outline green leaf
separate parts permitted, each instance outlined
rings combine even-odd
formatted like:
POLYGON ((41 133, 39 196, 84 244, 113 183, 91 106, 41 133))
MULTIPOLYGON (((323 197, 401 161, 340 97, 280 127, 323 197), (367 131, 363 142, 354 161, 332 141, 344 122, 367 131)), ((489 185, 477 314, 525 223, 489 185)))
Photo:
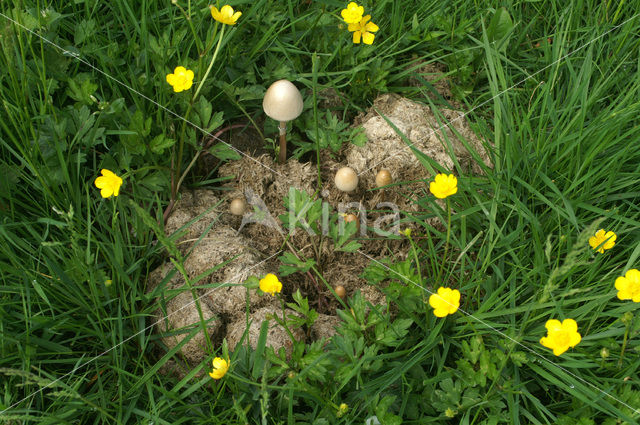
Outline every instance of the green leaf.
POLYGON ((169 187, 169 181, 168 177, 161 171, 157 170, 150 173, 144 177, 139 179, 138 183, 144 186, 153 192, 161 191, 169 187))
POLYGON ((195 124, 208 133, 210 133, 224 123, 223 112, 220 111, 213 114, 213 105, 204 97, 200 97, 198 102, 194 106, 194 110, 196 113, 194 120, 195 124))
POLYGON ((357 250, 361 247, 360 243, 350 240, 358 231, 357 224, 355 221, 345 223, 344 219, 336 214, 337 220, 332 220, 329 231, 329 235, 332 239, 334 243, 334 250, 344 252, 353 252, 357 250))
POLYGON ((266 344, 267 337, 269 325, 269 319, 262 322, 259 335, 254 354, 254 361, 252 373, 253 378, 256 379, 262 375, 265 360, 264 351, 266 344))
POLYGON ((286 228, 292 230, 297 227, 301 228, 308 232, 310 231, 316 235, 320 233, 318 222, 323 214, 322 207, 322 202, 320 199, 312 200, 310 196, 303 190, 299 190, 290 186, 289 194, 284 200, 285 207, 288 209, 288 213, 279 216, 286 228))
POLYGON ((92 96, 98 88, 98 84, 92 83, 90 79, 85 77, 83 80, 83 75, 79 75, 74 79, 68 79, 68 88, 66 92, 69 96, 77 102, 86 104, 87 105, 91 105, 95 103, 95 101, 92 96))
POLYGON ((292 252, 286 252, 278 258, 282 263, 279 268, 279 271, 282 276, 287 276, 294 273, 299 272, 306 272, 312 268, 315 265, 315 261, 312 259, 307 259, 301 260, 296 257, 292 252))
POLYGON ((138 110, 131 116, 131 120, 129 126, 130 133, 121 135, 121 140, 129 152, 142 155, 146 152, 146 147, 144 138, 150 134, 152 120, 151 116, 145 120, 141 110, 138 110))
POLYGON ((210 153, 217 158, 223 161, 234 160, 238 160, 242 157, 239 153, 227 144, 222 142, 220 142, 215 145, 209 149, 209 153, 210 153))
POLYGON ((501 7, 496 10, 487 30, 487 37, 490 42, 501 42, 499 49, 501 50, 505 49, 508 43, 508 39, 514 27, 513 22, 506 8, 501 7))
POLYGON ((169 148, 175 144, 175 140, 167 137, 163 134, 160 134, 152 139, 149 145, 150 150, 154 153, 159 154, 163 154, 164 150, 169 148))
POLYGON ((76 46, 82 44, 84 41, 95 33, 96 22, 92 19, 86 20, 84 19, 77 23, 75 27, 74 38, 74 43, 76 46))
POLYGON ((355 127, 357 128, 352 129, 350 137, 351 143, 357 146, 361 147, 365 145, 367 143, 368 139, 365 133, 364 128, 360 127, 355 127))

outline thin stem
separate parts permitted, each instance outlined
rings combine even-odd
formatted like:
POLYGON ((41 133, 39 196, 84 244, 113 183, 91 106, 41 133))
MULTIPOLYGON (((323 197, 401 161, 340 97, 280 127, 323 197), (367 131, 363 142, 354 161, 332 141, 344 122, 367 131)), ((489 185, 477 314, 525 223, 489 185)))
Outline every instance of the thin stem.
POLYGON ((202 50, 203 49, 202 40, 198 37, 197 33, 194 28, 192 20, 191 19, 190 4, 189 2, 188 12, 183 9, 178 3, 174 3, 179 9, 184 16, 187 21, 189 26, 197 45, 198 50, 202 50))
POLYGON ((224 34, 225 29, 225 25, 223 25, 221 31, 216 48, 212 57, 212 59, 202 79, 199 84, 193 97, 192 102, 195 101, 200 91, 210 72, 218 54, 224 34))
POLYGON ((279 150, 279 155, 278 162, 282 164, 286 163, 286 135, 287 123, 283 121, 282 120, 279 124, 280 141, 279 150))
POLYGON ((447 209, 447 232, 446 236, 445 247, 443 256, 440 269, 438 273, 437 282, 441 284, 440 279, 444 270, 444 265, 446 261, 447 257, 450 238, 451 222, 451 209, 449 200, 447 197, 446 201, 447 209))
POLYGON ((193 158, 178 180, 177 184, 175 184, 174 175, 173 173, 171 177, 172 196, 168 205, 163 214, 163 218, 165 225, 174 206, 177 195, 184 179, 198 158, 203 153, 207 153, 207 150, 211 145, 213 141, 218 139, 221 134, 231 129, 244 127, 244 124, 235 124, 219 130, 207 144, 195 154, 193 158))
MULTIPOLYGON (((173 175, 176 177, 172 180, 175 182, 179 181, 180 170, 184 148, 185 135, 186 131, 186 127, 193 105, 193 99, 189 104, 187 111, 184 117, 185 119, 182 124, 181 132, 179 142, 178 152, 177 159, 174 165, 173 175)), ((175 199, 177 196, 177 187, 172 187, 172 199, 175 199)))
POLYGON ((314 124, 315 128, 316 148, 317 176, 317 187, 319 190, 322 186, 321 173, 320 148, 319 131, 318 119, 317 96, 318 65, 318 56, 316 52, 312 55, 313 95, 313 104, 314 124))
MULTIPOLYGON (((418 283, 422 286, 421 268, 417 253, 416 246, 408 231, 406 235, 409 240, 416 265, 416 268, 418 276, 418 283)), ((426 291, 421 291, 422 293, 423 303, 425 307, 425 315, 429 316, 428 300, 426 295, 426 291)))
POLYGON ((618 361, 618 367, 621 367, 623 363, 623 359, 625 350, 627 345, 629 332, 630 324, 629 322, 626 326, 625 332, 623 338, 622 348, 620 353, 620 357, 618 361))

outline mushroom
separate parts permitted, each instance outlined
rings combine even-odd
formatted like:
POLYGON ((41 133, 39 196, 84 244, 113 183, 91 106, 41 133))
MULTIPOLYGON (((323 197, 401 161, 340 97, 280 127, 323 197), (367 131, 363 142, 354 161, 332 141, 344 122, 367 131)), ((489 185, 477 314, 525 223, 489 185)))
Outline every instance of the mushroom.
POLYGON ((351 213, 344 216, 344 219, 345 223, 356 222, 356 228, 359 232, 360 228, 360 223, 357 216, 356 215, 351 213))
POLYGON ((339 169, 336 173, 334 180, 336 187, 340 190, 346 192, 351 192, 357 187, 358 183, 358 176, 352 168, 348 167, 344 167, 339 169))
POLYGON ((263 108, 265 113, 271 118, 279 122, 280 147, 278 161, 283 164, 286 160, 286 134, 287 122, 297 118, 301 113, 303 109, 303 102, 301 94, 294 84, 287 80, 278 80, 271 85, 266 92, 263 101, 263 108))
MULTIPOLYGON (((390 171, 387 169, 381 169, 377 174, 375 178, 376 187, 380 188, 389 185, 392 181, 392 177, 390 171)), ((381 202, 384 202, 385 198, 385 192, 383 189, 381 192, 381 202)))
POLYGON ((334 287, 334 290, 336 294, 337 295, 342 299, 344 299, 346 295, 346 290, 343 285, 339 285, 334 287))
POLYGON ((389 185, 392 181, 392 179, 390 171, 386 169, 381 169, 377 174, 375 180, 376 185, 377 187, 381 187, 389 185))
POLYGON ((236 198, 231 201, 230 206, 230 212, 234 215, 241 216, 245 213, 246 204, 245 200, 241 198, 236 198))

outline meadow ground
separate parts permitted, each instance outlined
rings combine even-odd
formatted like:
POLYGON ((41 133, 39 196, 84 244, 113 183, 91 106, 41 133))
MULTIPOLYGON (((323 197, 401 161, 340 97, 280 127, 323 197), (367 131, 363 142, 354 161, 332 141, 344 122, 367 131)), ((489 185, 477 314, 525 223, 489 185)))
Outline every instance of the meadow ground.
MULTIPOLYGON (((360 2, 378 28, 342 20, 348 1, 236 1, 229 3, 242 14, 234 24, 214 21, 207 1, 14 0, 0 3, 0 421, 9 424, 246 424, 400 424, 636 424, 640 417, 639 335, 640 269, 640 102, 638 1, 384 1, 360 2), (164 235, 162 216, 182 188, 221 191, 220 165, 240 159, 223 141, 208 145, 207 161, 198 158, 214 134, 233 142, 249 131, 254 135, 245 152, 276 155, 277 123, 264 117, 261 100, 269 84, 284 77, 294 82, 306 98, 302 116, 289 124, 289 154, 320 168, 322 159, 362 141, 349 124, 382 93, 394 93, 438 109, 452 106, 464 113, 489 153, 493 166, 474 176, 455 159, 450 170, 417 153, 429 177, 410 199, 423 213, 403 214, 403 223, 412 228, 409 255, 371 262, 363 276, 386 294, 387 306, 375 307, 352 293, 339 308, 340 328, 331 340, 308 343, 293 341, 290 357, 265 347, 264 331, 255 349, 230 350, 222 341, 207 342, 208 357, 178 377, 160 372, 171 362, 181 362, 180 348, 201 333, 205 318, 176 333, 183 342, 168 350, 150 323, 159 306, 156 297, 147 295, 149 273, 168 258, 181 270, 185 260, 176 247, 176 235, 164 235), (460 305, 444 317, 436 317, 428 298, 441 286, 460 291, 460 305), (438 204, 428 188, 435 172, 457 175, 457 192, 438 204), (124 179, 118 195, 103 197, 94 182, 104 168, 124 179), (424 71, 425 64, 443 70, 451 92, 447 99, 424 71), (193 84, 176 93, 180 83, 178 65, 194 72, 193 84), (208 376, 216 356, 232 363, 228 371, 208 376), (598 229, 614 232, 616 240, 601 238, 592 245, 598 229), (354 44, 353 30, 360 30, 360 43, 354 44), (449 225, 430 227, 434 219, 449 225)), ((308 273, 317 284, 323 279, 311 259, 298 258, 290 249, 276 272, 286 287, 288 277, 308 273)), ((298 310, 303 318, 286 318, 287 326, 306 330, 314 320, 314 305, 285 291, 274 296, 298 310)), ((247 280, 252 292, 263 275, 247 280)), ((278 292, 272 281, 262 289, 278 292)), ((393 191, 414 182, 398 182, 393 191)), ((443 310, 456 300, 447 296, 443 310)))

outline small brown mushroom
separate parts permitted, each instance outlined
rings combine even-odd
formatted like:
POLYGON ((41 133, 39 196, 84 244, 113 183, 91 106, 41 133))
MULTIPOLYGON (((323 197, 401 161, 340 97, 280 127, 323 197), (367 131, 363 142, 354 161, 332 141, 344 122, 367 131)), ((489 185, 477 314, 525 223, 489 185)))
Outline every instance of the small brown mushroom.
POLYGON ((338 285, 334 287, 334 290, 336 294, 337 295, 342 299, 344 299, 346 296, 346 290, 342 285, 338 285))
POLYGON ((356 227, 358 231, 360 228, 360 222, 358 218, 355 214, 348 214, 344 216, 344 219, 346 223, 352 222, 356 222, 356 227))
POLYGON ((240 198, 236 198, 231 201, 230 206, 230 212, 234 215, 241 216, 244 214, 246 207, 246 203, 244 199, 240 198))
POLYGON ((376 185, 377 187, 381 187, 389 185, 392 181, 392 177, 390 171, 386 169, 381 169, 377 174, 375 179, 376 185))

